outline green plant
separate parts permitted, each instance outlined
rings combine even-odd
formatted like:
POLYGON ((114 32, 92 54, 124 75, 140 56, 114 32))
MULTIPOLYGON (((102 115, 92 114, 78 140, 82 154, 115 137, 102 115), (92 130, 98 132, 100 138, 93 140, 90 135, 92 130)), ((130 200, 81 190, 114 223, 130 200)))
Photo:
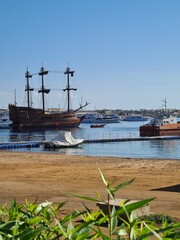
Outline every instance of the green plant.
POLYGON ((167 222, 169 224, 175 223, 176 221, 175 219, 169 216, 161 214, 149 214, 151 215, 146 215, 141 217, 142 220, 146 221, 150 221, 155 222, 158 226, 158 224, 162 224, 163 222, 167 222))
POLYGON ((132 183, 134 179, 120 184, 116 186, 107 179, 100 169, 99 170, 100 174, 105 186, 107 194, 107 201, 105 200, 98 194, 97 195, 98 198, 91 198, 84 196, 72 195, 86 200, 98 202, 100 201, 107 205, 108 213, 106 214, 100 210, 100 211, 96 213, 92 213, 86 208, 89 211, 83 219, 85 221, 90 221, 94 220, 94 226, 98 226, 98 230, 95 228, 91 228, 97 235, 95 236, 100 236, 104 239, 114 239, 115 236, 117 240, 118 239, 132 239, 130 240, 136 239, 140 240, 141 239, 146 239, 152 236, 156 237, 158 239, 176 239, 180 238, 180 223, 173 223, 169 225, 167 221, 163 221, 161 226, 158 227, 155 221, 146 220, 137 216, 135 210, 141 208, 149 203, 155 199, 153 198, 147 199, 132 203, 129 203, 129 200, 123 201, 120 204, 118 208, 112 207, 111 208, 110 199, 115 199, 115 193, 122 188, 127 186, 132 183), (108 237, 101 231, 100 226, 105 223, 109 224, 108 225, 108 237), (118 224, 119 220, 123 223, 120 225, 118 224), (126 216, 124 219, 124 215, 126 216))
POLYGON ((161 218, 162 221, 157 225, 157 221, 151 218, 139 218, 134 211, 140 208, 151 202, 154 198, 147 199, 132 203, 128 200, 121 202, 118 207, 112 207, 110 204, 110 200, 115 199, 115 193, 122 188, 127 186, 132 183, 134 179, 114 186, 114 183, 111 183, 99 169, 100 174, 105 186, 107 194, 107 200, 105 200, 97 193, 96 198, 86 197, 88 196, 71 195, 85 200, 92 201, 96 203, 100 201, 107 205, 107 214, 101 210, 97 211, 92 211, 83 203, 84 207, 84 211, 75 210, 66 215, 62 215, 62 209, 67 202, 67 201, 56 204, 49 202, 38 204, 37 200, 33 203, 29 203, 27 199, 25 200, 25 204, 18 204, 15 199, 8 208, 6 205, 0 206, 0 240, 5 240, 9 239, 16 240, 43 240, 74 239, 78 240, 87 239, 102 239, 104 240, 119 239, 123 240, 128 239, 132 240, 151 239, 152 236, 155 239, 180 239, 180 223, 169 222, 167 218, 161 218))

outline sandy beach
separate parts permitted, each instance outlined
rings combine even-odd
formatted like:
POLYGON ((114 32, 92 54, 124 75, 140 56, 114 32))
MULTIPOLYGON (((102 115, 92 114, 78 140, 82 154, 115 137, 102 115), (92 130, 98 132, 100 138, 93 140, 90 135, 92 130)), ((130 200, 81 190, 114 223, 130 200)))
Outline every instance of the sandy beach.
MULTIPOLYGON (((26 153, 0 151, 0 204, 9 203, 15 198, 20 202, 24 202, 26 197, 32 203, 38 196, 38 202, 46 201, 60 202, 66 200, 70 201, 65 206, 67 211, 74 208, 83 209, 82 200, 68 196, 69 193, 96 197, 96 192, 100 193, 103 198, 106 199, 106 192, 98 170, 99 167, 107 178, 112 181, 116 185, 131 179, 135 178, 135 181, 130 185, 120 190, 116 196, 117 198, 140 199, 155 197, 156 199, 150 205, 151 212, 159 214, 165 214, 180 219, 180 160, 138 159, 107 157, 72 156, 56 154, 26 153)), ((96 208, 95 203, 86 203, 92 208, 96 208)))

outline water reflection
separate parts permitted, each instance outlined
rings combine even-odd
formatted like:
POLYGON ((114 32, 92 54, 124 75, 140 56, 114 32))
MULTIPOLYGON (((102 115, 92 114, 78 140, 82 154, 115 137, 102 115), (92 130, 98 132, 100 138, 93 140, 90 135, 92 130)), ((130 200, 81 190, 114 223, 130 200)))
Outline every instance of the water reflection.
POLYGON ((155 140, 147 142, 149 143, 149 147, 148 146, 146 147, 151 149, 153 155, 155 156, 159 156, 161 158, 166 158, 168 156, 173 156, 173 158, 179 158, 179 152, 180 140, 176 139, 177 140, 173 139, 169 140, 165 140, 161 141, 155 140))
MULTIPOLYGON (((180 159, 180 140, 171 140, 164 140, 142 141, 118 142, 86 144, 84 143, 75 148, 51 149, 52 150, 45 149, 41 144, 40 148, 20 149, 15 149, 11 151, 27 151, 53 153, 57 154, 78 155, 106 156, 145 158, 157 158, 176 159, 180 159)), ((77 128, 68 129, 72 134, 74 138, 90 139, 111 138, 130 138, 139 137, 139 126, 143 124, 142 122, 120 122, 122 123, 108 124, 103 128, 90 128, 90 124, 82 124, 77 128)), ((7 142, 30 141, 37 141, 42 142, 51 140, 59 134, 59 129, 54 130, 50 129, 43 130, 43 129, 33 131, 27 130, 21 130, 17 131, 10 129, 0 129, 0 142, 7 142)))
POLYGON ((44 150, 47 154, 48 152, 51 153, 63 154, 68 155, 84 155, 84 148, 82 146, 78 146, 76 147, 61 148, 55 149, 44 149, 44 150))
MULTIPOLYGON (((56 136, 58 135, 59 131, 63 130, 65 129, 34 129, 36 130, 25 129, 21 130, 23 129, 17 130, 9 129, 8 139, 6 139, 10 142, 19 141, 46 141, 50 140, 56 136)), ((74 128, 69 128, 68 131, 71 131, 72 135, 75 134, 78 129, 74 128)))

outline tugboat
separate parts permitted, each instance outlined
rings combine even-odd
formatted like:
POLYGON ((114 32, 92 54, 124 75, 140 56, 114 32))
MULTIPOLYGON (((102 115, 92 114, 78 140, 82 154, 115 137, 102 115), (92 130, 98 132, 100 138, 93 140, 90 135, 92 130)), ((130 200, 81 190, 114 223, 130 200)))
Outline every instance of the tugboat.
POLYGON ((67 111, 61 112, 53 112, 45 110, 45 94, 48 94, 50 91, 50 89, 46 89, 44 85, 44 76, 49 73, 42 67, 40 70, 39 75, 42 79, 42 85, 38 93, 42 93, 42 109, 36 108, 31 107, 30 100, 30 92, 34 90, 34 89, 30 87, 29 80, 33 75, 27 70, 25 74, 25 79, 26 77, 27 82, 25 90, 27 93, 27 100, 28 106, 26 107, 20 106, 16 106, 16 104, 9 104, 9 117, 12 122, 11 127, 14 128, 24 129, 25 128, 31 129, 44 128, 73 128, 78 127, 83 119, 83 117, 80 118, 76 116, 76 112, 80 109, 88 105, 87 101, 84 105, 80 105, 79 109, 73 110, 70 109, 70 91, 76 91, 77 89, 70 87, 70 76, 73 77, 75 71, 71 71, 69 67, 67 67, 64 73, 67 77, 67 87, 62 91, 67 91, 68 106, 67 111))
POLYGON ((152 119, 151 119, 149 123, 144 125, 140 126, 139 131, 140 131, 140 135, 141 137, 156 136, 180 136, 180 123, 177 119, 177 117, 169 116, 169 114, 167 114, 166 107, 167 101, 165 100, 167 99, 163 100, 165 109, 164 110, 164 115, 158 118, 152 119))
POLYGON ((148 124, 140 126, 139 131, 140 131, 140 135, 141 137, 152 136, 180 136, 180 124, 175 117, 169 117, 167 118, 165 117, 161 119, 152 119, 148 124))

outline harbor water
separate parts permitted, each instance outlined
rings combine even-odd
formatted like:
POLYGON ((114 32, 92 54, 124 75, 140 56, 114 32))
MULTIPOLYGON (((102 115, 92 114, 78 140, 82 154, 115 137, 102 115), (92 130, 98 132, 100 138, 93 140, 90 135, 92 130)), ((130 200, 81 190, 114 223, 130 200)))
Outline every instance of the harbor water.
MULTIPOLYGON (((45 149, 43 145, 37 148, 24 148, 8 149, 11 151, 20 151, 52 153, 57 154, 78 155, 101 156, 121 157, 130 158, 147 158, 170 159, 180 159, 180 139, 169 139, 171 140, 131 141, 118 142, 96 143, 84 143, 76 147, 70 148, 50 149, 45 149)), ((106 124, 103 128, 90 128, 90 124, 82 124, 77 128, 72 129, 68 129, 72 134, 73 137, 87 140, 96 139, 103 139, 126 138, 135 138, 139 137, 139 126, 145 124, 145 122, 127 122, 123 121, 119 123, 106 124)), ((15 131, 11 129, 0 129, 0 143, 10 142, 33 141, 38 141, 42 142, 51 140, 57 136, 60 130, 39 130, 31 131, 27 130, 19 131, 15 131)))

